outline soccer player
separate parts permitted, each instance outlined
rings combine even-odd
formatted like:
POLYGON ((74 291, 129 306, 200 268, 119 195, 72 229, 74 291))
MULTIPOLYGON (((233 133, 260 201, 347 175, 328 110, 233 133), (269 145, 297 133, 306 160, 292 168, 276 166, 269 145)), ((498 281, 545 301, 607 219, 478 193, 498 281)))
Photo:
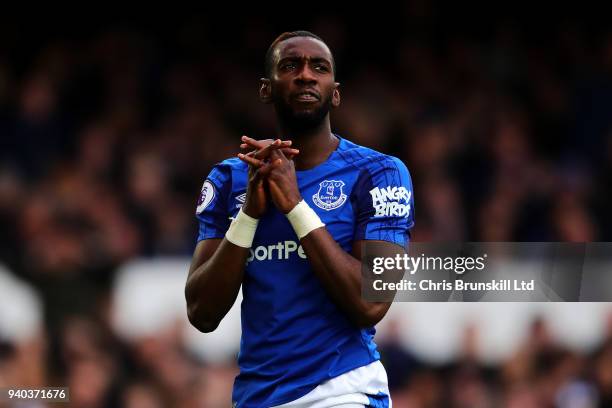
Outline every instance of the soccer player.
POLYGON ((375 327, 390 307, 390 302, 366 302, 361 295, 361 263, 362 243, 371 239, 391 249, 406 248, 413 223, 413 201, 411 180, 406 166, 398 159, 358 145, 331 132, 329 111, 340 104, 339 83, 335 82, 335 64, 330 50, 320 38, 308 31, 282 33, 271 45, 266 55, 265 75, 260 84, 260 100, 273 107, 277 120, 277 139, 262 141, 243 136, 241 146, 246 152, 216 165, 205 180, 196 211, 200 226, 198 240, 186 286, 188 314, 191 323, 202 332, 212 332, 233 304, 242 285, 243 295, 241 310, 242 336, 238 361, 240 372, 234 383, 233 399, 235 407, 391 407, 386 374, 374 341, 375 327))

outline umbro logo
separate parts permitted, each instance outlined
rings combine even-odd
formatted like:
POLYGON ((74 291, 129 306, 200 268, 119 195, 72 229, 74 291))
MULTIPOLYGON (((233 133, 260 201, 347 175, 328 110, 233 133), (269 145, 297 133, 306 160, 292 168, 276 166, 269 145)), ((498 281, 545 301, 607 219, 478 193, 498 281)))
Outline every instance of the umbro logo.
MULTIPOLYGON (((241 208, 244 204, 246 200, 246 192, 235 197, 236 202, 235 204, 235 208, 241 208)), ((232 221, 233 221, 235 217, 231 216, 229 217, 228 218, 232 221)))
POLYGON ((244 204, 246 200, 246 192, 244 193, 239 195, 235 198, 237 202, 235 206, 237 208, 241 208, 244 204))

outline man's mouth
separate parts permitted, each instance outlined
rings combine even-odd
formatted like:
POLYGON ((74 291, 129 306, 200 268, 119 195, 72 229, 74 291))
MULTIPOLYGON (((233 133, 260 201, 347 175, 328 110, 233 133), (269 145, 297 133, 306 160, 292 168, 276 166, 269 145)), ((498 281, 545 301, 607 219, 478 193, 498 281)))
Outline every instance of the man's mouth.
POLYGON ((315 102, 319 100, 319 95, 316 93, 312 91, 304 91, 295 94, 294 97, 297 101, 306 102, 315 102))

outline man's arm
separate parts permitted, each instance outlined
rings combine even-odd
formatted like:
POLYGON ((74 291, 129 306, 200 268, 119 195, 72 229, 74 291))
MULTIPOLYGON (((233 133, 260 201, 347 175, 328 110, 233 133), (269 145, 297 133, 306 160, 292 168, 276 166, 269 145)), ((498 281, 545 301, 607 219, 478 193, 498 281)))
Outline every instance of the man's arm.
POLYGON ((227 313, 235 301, 242 282, 246 260, 249 250, 235 245, 224 239, 211 239, 200 241, 195 250, 186 285, 185 294, 187 302, 187 312, 190 323, 199 330, 203 332, 211 332, 216 329, 222 319, 227 313))
MULTIPOLYGON (((362 269, 361 263, 362 241, 357 241, 353 244, 352 255, 343 250, 325 228, 317 228, 300 240, 302 245, 314 272, 336 305, 347 313, 350 320, 359 327, 373 327, 385 316, 392 302, 366 302, 361 295, 362 269)), ((398 246, 392 243, 377 241, 384 252, 376 256, 394 256, 398 251, 398 246)))
MULTIPOLYGON (((206 239, 199 242, 195 249, 185 289, 188 317, 191 324, 202 332, 210 332, 214 331, 235 301, 243 279, 249 248, 236 245, 225 238, 206 239)), ((250 166, 245 204, 242 210, 246 215, 257 220, 261 217, 266 210, 268 201, 262 178, 255 167, 250 166)), ((256 141, 243 135, 243 140, 248 139, 252 144, 256 144, 258 148, 247 155, 252 160, 260 167, 265 168, 263 160, 267 159, 271 151, 278 149, 291 157, 297 155, 300 151, 290 148, 291 141, 272 140, 256 141)))

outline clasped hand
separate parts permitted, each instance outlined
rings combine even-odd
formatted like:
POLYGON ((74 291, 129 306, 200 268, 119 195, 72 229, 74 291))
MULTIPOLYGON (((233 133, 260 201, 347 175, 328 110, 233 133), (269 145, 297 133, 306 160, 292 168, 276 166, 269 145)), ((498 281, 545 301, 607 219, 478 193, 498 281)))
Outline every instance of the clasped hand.
POLYGON ((247 194, 243 211, 251 217, 259 219, 265 212, 270 201, 282 212, 287 215, 302 199, 298 186, 293 158, 299 154, 299 150, 291 148, 292 141, 270 140, 256 140, 243 135, 241 149, 251 151, 245 154, 241 153, 237 156, 249 166, 247 194))

